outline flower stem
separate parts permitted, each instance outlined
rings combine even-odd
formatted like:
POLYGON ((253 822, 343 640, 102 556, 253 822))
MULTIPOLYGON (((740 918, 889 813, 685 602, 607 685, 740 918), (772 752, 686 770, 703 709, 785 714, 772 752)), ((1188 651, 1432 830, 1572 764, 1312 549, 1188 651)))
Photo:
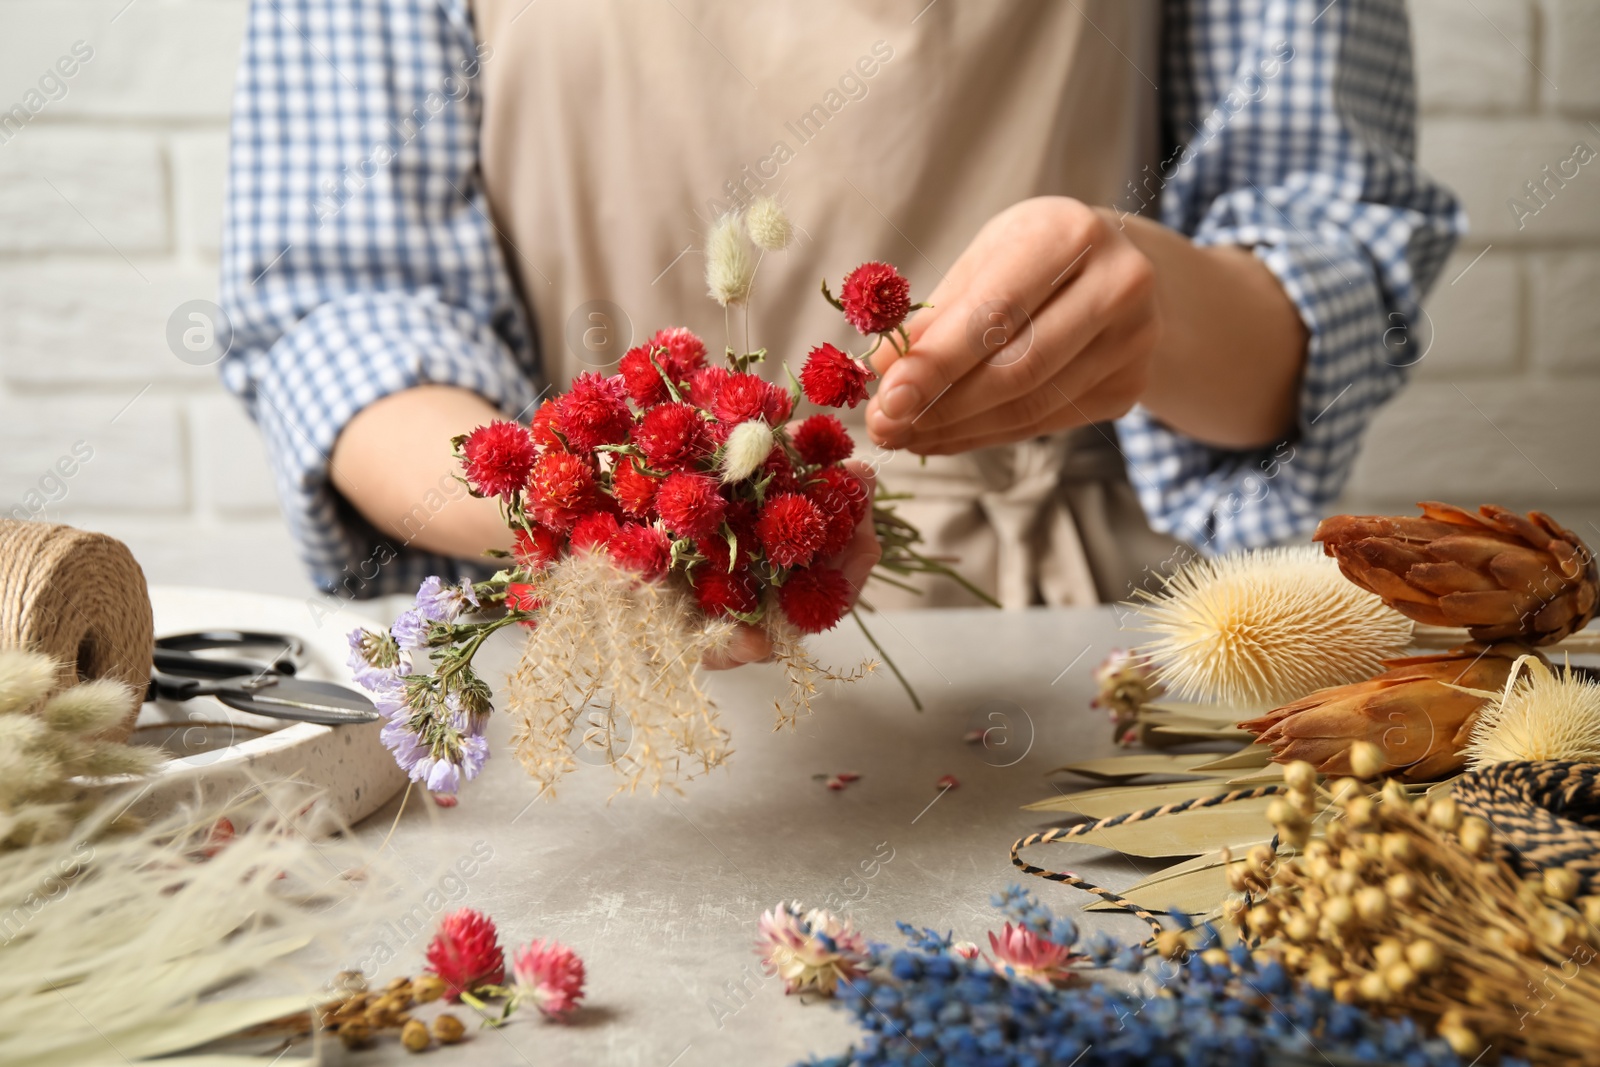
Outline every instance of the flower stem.
POLYGON ((916 711, 922 712, 924 708, 912 686, 871 632, 857 609, 851 608, 851 614, 870 643, 906 691, 916 711))

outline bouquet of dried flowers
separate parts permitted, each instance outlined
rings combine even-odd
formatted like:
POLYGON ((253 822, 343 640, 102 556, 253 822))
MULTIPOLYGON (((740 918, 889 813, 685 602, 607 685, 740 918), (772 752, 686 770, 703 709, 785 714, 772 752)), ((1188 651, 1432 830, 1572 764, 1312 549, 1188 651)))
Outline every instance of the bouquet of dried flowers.
MULTIPOLYGON (((843 673, 821 667, 807 654, 801 638, 835 627, 859 594, 837 561, 870 522, 885 552, 875 576, 898 585, 910 574, 953 571, 916 550, 918 535, 847 461, 854 446, 840 419, 827 411, 792 419, 802 398, 822 408, 856 407, 874 376, 864 359, 831 344, 816 345, 785 388, 752 373, 767 352, 726 350, 723 366, 709 361, 706 343, 685 328, 660 330, 623 356, 615 375, 584 373, 536 411, 529 426, 496 421, 454 441, 466 483, 473 495, 497 499, 515 541, 504 568, 487 582, 450 585, 431 578, 388 633, 352 633, 352 666, 390 720, 382 735, 401 765, 432 791, 451 792, 477 774, 488 754, 483 735, 491 690, 472 668, 472 657, 490 632, 517 623, 532 629, 509 691, 517 756, 546 790, 575 765, 574 744, 598 747, 631 787, 671 785, 717 765, 728 756, 728 738, 695 674, 701 658, 730 640, 739 624, 763 629, 790 683, 777 705, 780 726, 807 708, 819 682, 858 678, 871 664, 843 673), (620 756, 611 742, 623 732, 630 741, 620 756)), ((758 259, 750 255, 752 241, 763 254, 788 244, 793 229, 776 204, 765 200, 746 215, 721 219, 708 239, 708 288, 724 307, 748 303, 758 259)), ((908 281, 889 265, 874 261, 847 274, 837 299, 823 283, 822 294, 864 336, 905 349, 904 319, 914 307, 908 281)))

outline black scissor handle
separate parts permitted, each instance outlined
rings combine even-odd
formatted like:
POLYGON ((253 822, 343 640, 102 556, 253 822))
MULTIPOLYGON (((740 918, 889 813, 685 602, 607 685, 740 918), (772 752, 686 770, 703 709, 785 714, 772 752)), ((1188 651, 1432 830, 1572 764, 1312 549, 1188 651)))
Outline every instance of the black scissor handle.
POLYGON ((204 677, 236 676, 240 674, 254 674, 266 669, 285 675, 294 675, 305 657, 305 645, 299 637, 282 633, 221 629, 180 633, 156 638, 155 645, 158 657, 163 650, 184 654, 216 649, 273 649, 274 653, 271 663, 217 660, 191 655, 186 661, 170 660, 171 666, 163 668, 204 677), (224 676, 206 668, 205 663, 231 663, 234 669, 224 676), (198 664, 193 670, 187 670, 181 664, 188 662, 198 664))

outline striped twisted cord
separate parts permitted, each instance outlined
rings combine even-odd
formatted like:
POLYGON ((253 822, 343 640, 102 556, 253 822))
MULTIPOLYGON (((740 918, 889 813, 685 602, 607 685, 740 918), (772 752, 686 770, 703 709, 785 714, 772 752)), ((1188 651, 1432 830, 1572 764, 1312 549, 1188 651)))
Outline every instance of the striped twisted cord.
POLYGON ((1069 871, 1052 871, 1029 864, 1020 857, 1021 850, 1037 845, 1064 841, 1084 837, 1097 831, 1146 821, 1187 811, 1204 809, 1238 801, 1258 798, 1287 791, 1284 785, 1266 785, 1248 789, 1242 789, 1168 804, 1032 834, 1017 840, 1010 848, 1011 863, 1023 872, 1089 892, 1145 921, 1157 936, 1165 930, 1158 917, 1136 903, 1113 891, 1094 884, 1069 871))

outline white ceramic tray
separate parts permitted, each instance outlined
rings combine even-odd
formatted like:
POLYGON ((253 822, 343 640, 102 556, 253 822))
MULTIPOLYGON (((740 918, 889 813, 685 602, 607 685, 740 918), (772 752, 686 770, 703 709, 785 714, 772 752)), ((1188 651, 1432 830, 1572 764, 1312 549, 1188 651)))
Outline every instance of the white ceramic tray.
MULTIPOLYGON (((264 784, 292 780, 324 794, 323 808, 338 822, 353 824, 379 808, 405 785, 405 777, 379 739, 380 723, 337 727, 273 719, 234 710, 209 697, 180 702, 162 700, 144 704, 132 739, 163 748, 173 756, 139 792, 128 812, 146 820, 203 797, 208 802, 254 791, 264 784)), ((347 631, 374 620, 351 606, 331 615, 315 616, 304 600, 212 589, 160 586, 150 588, 156 635, 203 629, 245 629, 293 634, 305 643, 309 665, 300 672, 305 677, 354 685, 347 663, 347 631)))

